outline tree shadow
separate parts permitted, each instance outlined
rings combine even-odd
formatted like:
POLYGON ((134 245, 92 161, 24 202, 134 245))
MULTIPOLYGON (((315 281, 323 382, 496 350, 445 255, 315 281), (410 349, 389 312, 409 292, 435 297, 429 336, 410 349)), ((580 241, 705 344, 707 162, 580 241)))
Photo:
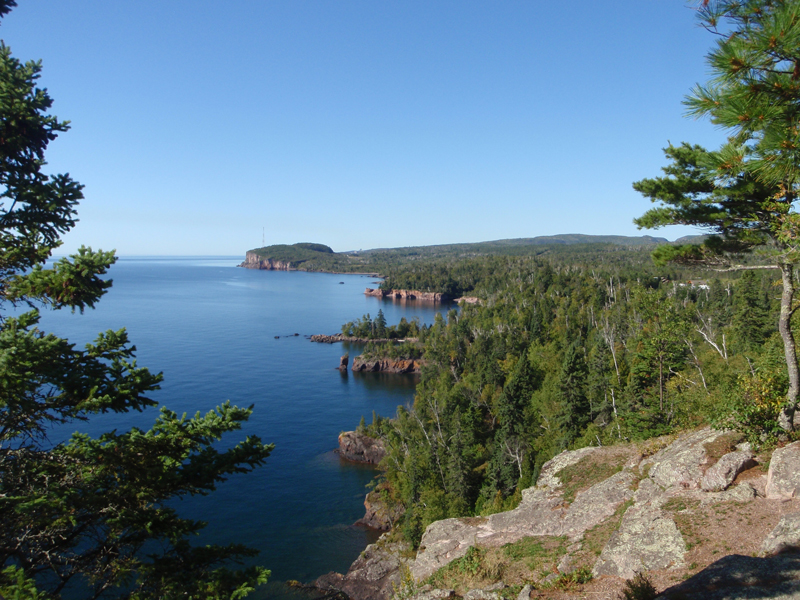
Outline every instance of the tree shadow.
POLYGON ((730 555, 722 558, 683 582, 666 590, 659 595, 659 599, 672 600, 726 600, 800 598, 800 548, 793 548, 788 551, 775 556, 762 558, 740 555, 730 555))

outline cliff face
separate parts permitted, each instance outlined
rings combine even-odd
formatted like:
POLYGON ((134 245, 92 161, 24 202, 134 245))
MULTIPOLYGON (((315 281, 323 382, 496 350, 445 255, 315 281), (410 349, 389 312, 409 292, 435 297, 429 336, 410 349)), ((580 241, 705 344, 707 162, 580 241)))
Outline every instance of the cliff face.
POLYGON ((382 372, 400 374, 413 373, 417 374, 421 372, 421 361, 417 360, 403 359, 380 359, 368 360, 359 356, 354 358, 352 366, 352 371, 357 372, 382 372))
POLYGON ((365 295, 383 298, 389 298, 411 300, 419 300, 427 302, 440 303, 450 301, 450 297, 445 294, 429 292, 422 292, 415 290, 386 290, 366 288, 365 295))
POLYGON ((378 439, 353 431, 344 432, 339 435, 339 452, 341 456, 349 460, 371 464, 378 464, 386 454, 386 451, 382 440, 378 439))
POLYGON ((239 265, 239 267, 262 270, 279 270, 286 271, 293 270, 294 266, 291 262, 274 260, 272 259, 265 259, 261 257, 254 252, 247 252, 246 255, 245 261, 239 265))

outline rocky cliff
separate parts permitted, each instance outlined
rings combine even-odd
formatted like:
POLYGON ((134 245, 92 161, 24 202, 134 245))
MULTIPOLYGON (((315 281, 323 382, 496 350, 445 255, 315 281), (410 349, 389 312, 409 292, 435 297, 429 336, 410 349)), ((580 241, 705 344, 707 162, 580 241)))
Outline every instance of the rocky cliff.
POLYGON ((286 261, 281 261, 268 258, 263 258, 259 256, 254 252, 247 251, 245 261, 237 266, 245 268, 264 270, 280 270, 285 271, 294 270, 295 266, 293 263, 286 261))
POLYGON ((523 491, 520 505, 513 510, 484 517, 447 519, 429 525, 413 560, 389 542, 389 534, 367 549, 346 575, 327 576, 318 582, 325 589, 343 589, 352 599, 387 599, 402 585, 404 598, 424 599, 462 597, 466 600, 501 600, 501 595, 526 600, 530 598, 617 598, 626 580, 645 572, 664 598, 800 598, 800 557, 789 553, 800 549, 800 441, 774 451, 766 470, 738 434, 705 429, 636 445, 588 448, 563 453, 544 464, 536 485, 523 491))
POLYGON ((384 359, 366 359, 361 356, 358 356, 353 359, 351 370, 355 372, 380 372, 400 374, 415 373, 420 373, 422 364, 420 360, 382 358, 384 359))
POLYGON ((383 298, 387 298, 411 300, 418 300, 436 303, 448 302, 452 299, 445 294, 430 292, 422 292, 414 290, 383 290, 379 288, 375 289, 371 288, 365 288, 365 295, 383 298))
POLYGON ((338 440, 339 444, 339 454, 346 459, 358 462, 373 464, 377 465, 382 460, 386 453, 385 447, 383 441, 355 431, 349 431, 340 433, 338 440))

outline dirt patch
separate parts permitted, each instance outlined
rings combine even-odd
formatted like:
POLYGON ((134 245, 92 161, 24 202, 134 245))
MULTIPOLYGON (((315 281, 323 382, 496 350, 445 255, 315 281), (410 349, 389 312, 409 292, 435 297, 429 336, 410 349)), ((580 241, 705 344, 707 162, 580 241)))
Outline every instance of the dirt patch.
POLYGON ((785 514, 800 511, 800 498, 789 501, 769 500, 761 498, 745 503, 730 502, 702 505, 696 499, 676 497, 668 501, 662 508, 670 513, 683 536, 688 550, 685 556, 686 568, 679 573, 673 572, 671 576, 672 584, 697 572, 723 557, 732 553, 756 556, 764 539, 785 514))

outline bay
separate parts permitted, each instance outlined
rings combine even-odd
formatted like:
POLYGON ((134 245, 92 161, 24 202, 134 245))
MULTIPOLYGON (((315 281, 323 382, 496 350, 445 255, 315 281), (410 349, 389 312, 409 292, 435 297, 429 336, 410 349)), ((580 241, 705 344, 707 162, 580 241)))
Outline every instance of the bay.
MULTIPOLYGON (((250 433, 276 446, 265 465, 250 474, 232 477, 209 496, 187 498, 175 503, 182 516, 209 521, 197 543, 243 543, 261 551, 255 562, 273 570, 270 584, 250 597, 281 598, 291 594, 283 583, 291 579, 307 582, 332 569, 342 573, 377 534, 351 524, 363 515, 365 487, 375 474, 373 469, 343 461, 335 452, 339 432, 353 429, 363 415, 369 423, 373 414, 392 417, 398 406, 413 402, 414 376, 340 373, 335 368, 346 349, 342 344, 311 344, 306 335, 337 333, 343 323, 382 309, 389 324, 416 317, 429 324, 446 306, 410 302, 396 303, 363 295, 364 287, 375 287, 371 276, 236 269, 238 257, 121 258, 110 272, 115 284, 94 310, 78 313, 43 311, 40 327, 83 345, 102 331, 125 327, 137 349, 138 364, 164 373, 163 388, 152 397, 176 413, 201 414, 228 400, 240 406, 254 406, 253 415, 242 431, 231 434, 219 445, 226 448, 250 433)), ((99 416, 71 428, 95 435, 111 429, 149 428, 158 413, 154 409, 138 413, 99 416)))

